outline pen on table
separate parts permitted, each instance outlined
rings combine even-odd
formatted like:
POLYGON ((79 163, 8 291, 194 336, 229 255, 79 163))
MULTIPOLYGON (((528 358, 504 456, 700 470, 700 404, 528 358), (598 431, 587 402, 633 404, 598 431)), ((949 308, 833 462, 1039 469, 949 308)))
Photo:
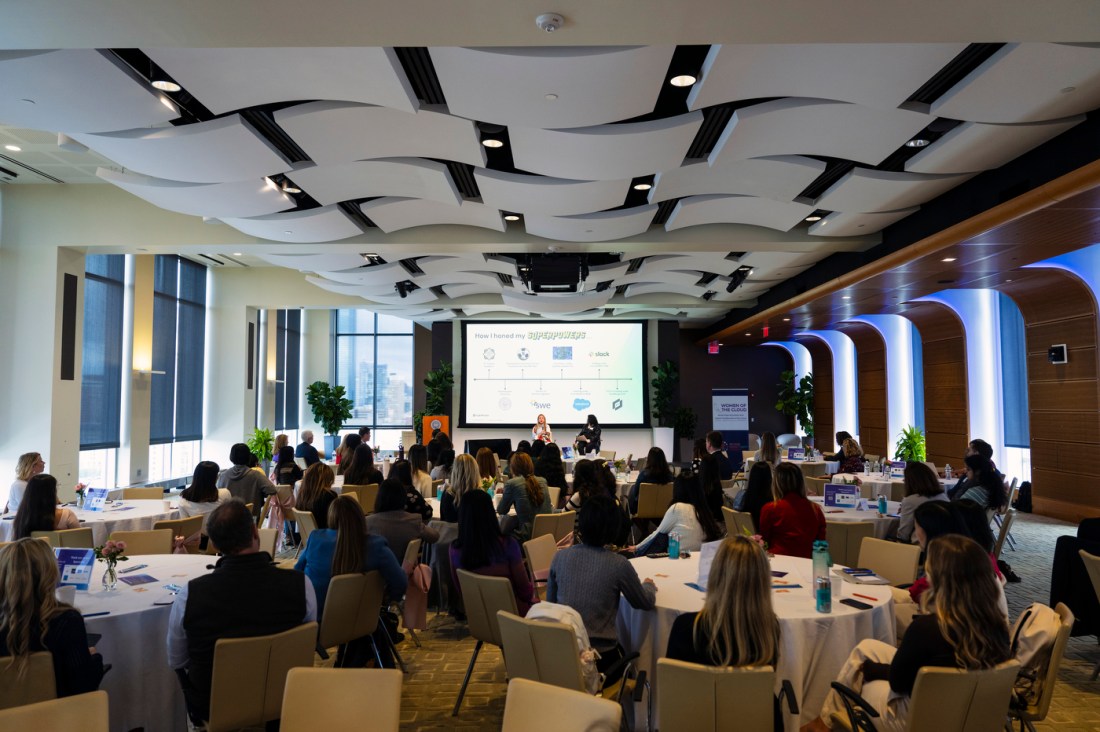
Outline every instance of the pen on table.
POLYGON ((873 602, 877 602, 877 598, 853 592, 853 596, 872 601, 873 602))
POLYGON ((121 570, 120 569, 119 573, 126 573, 135 571, 149 567, 147 564, 141 564, 121 570))
POLYGON ((103 611, 99 612, 83 614, 82 618, 86 618, 95 617, 109 615, 111 611, 103 611))

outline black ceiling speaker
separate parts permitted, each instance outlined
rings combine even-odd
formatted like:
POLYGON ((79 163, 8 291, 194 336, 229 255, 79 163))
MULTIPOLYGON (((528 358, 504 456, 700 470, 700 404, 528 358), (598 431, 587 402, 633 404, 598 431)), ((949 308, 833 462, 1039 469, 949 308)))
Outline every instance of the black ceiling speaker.
POLYGON ((1048 358, 1051 364, 1064 364, 1068 362, 1068 353, 1066 344, 1052 345, 1048 350, 1048 358))

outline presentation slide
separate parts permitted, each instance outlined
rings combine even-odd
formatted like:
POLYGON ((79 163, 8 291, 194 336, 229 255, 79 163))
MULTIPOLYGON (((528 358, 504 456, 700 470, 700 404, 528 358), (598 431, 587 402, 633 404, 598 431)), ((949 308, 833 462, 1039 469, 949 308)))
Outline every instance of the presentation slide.
MULTIPOLYGON (((463 323, 463 375, 461 400, 464 426, 531 426, 541 412, 552 428, 581 425, 590 413, 595 415, 602 426, 642 426, 646 424, 645 334, 643 322, 586 322, 568 323, 507 321, 463 323)), ((555 435, 555 440, 569 445, 574 433, 555 435)))

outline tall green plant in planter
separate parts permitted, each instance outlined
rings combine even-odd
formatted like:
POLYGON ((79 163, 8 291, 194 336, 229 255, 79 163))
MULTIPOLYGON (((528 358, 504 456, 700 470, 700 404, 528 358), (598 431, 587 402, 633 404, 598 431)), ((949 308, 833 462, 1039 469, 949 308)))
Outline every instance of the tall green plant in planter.
POLYGON ((651 368, 655 375, 651 382, 653 396, 652 415, 658 426, 665 427, 674 427, 677 415, 673 405, 679 381, 679 372, 677 364, 670 360, 667 360, 651 368))
POLYGON ((780 413, 789 416, 795 416, 805 431, 808 438, 814 438, 814 387, 812 374, 805 375, 795 386, 795 371, 788 370, 781 373, 780 378, 778 400, 775 407, 780 413))
POLYGON ((454 379, 452 363, 447 361, 441 361, 439 367, 428 372, 423 382, 425 389, 425 408, 416 412, 413 416, 414 429, 419 443, 423 440, 422 427, 422 417, 429 415, 441 415, 449 413, 449 395, 454 379))
POLYGON ((338 434, 345 421, 352 416, 353 402, 345 397, 345 390, 342 385, 332 386, 326 382, 320 381, 315 381, 307 387, 307 401, 311 408, 314 420, 322 426, 326 436, 326 453, 330 454, 336 448, 330 447, 330 443, 338 441, 338 434))
POLYGON ((922 462, 926 460, 926 439, 921 429, 916 426, 908 425, 899 435, 898 441, 895 447, 895 459, 907 461, 922 462))
POLYGON ((272 460, 274 445, 274 434, 272 430, 265 428, 256 428, 250 436, 246 439, 246 443, 249 449, 266 468, 268 463, 272 460))

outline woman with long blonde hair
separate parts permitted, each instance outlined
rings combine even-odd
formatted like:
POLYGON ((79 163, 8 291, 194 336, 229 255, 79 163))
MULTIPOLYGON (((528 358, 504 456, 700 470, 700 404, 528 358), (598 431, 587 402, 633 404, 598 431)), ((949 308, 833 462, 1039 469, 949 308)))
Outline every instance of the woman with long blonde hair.
POLYGON ((780 457, 778 445, 776 438, 772 432, 766 432, 761 436, 760 447, 756 452, 754 456, 754 461, 761 462, 759 461, 770 463, 774 468, 780 461, 780 457))
POLYGON ((332 469, 322 461, 309 466, 304 475, 294 504, 296 512, 307 511, 314 515, 318 528, 327 528, 329 506, 336 499, 337 495, 332 489, 335 477, 332 469))
POLYGON ((36 452, 31 452, 20 455, 16 467, 16 479, 10 487, 4 513, 15 513, 18 509, 26 489, 27 483, 31 478, 43 472, 45 468, 45 462, 40 453, 36 452))
POLYGON ((83 618, 77 610, 56 600, 55 591, 60 579, 54 552, 46 541, 25 538, 0 548, 0 656, 11 656, 16 677, 26 675, 30 653, 46 651, 52 654, 57 695, 61 697, 95 691, 104 673, 102 657, 89 647, 83 618))
POLYGON ((512 478, 505 483, 503 494, 497 508, 497 513, 505 516, 514 505, 516 509, 516 521, 511 533, 518 541, 523 542, 530 538, 534 515, 552 513, 546 479, 534 475, 534 466, 530 456, 521 452, 517 452, 512 455, 509 465, 512 478))
POLYGON ((453 523, 457 522, 459 505, 464 494, 471 491, 480 489, 481 481, 480 469, 476 460, 468 454, 462 454, 455 457, 447 487, 440 500, 440 516, 443 521, 453 523))

